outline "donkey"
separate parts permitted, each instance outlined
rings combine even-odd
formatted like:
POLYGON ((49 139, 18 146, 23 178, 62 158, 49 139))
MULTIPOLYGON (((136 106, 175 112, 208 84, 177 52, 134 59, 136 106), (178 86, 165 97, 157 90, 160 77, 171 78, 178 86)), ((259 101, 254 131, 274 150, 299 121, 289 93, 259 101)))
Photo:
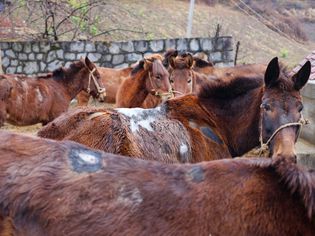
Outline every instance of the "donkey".
POLYGON ((104 91, 100 79, 100 75, 93 63, 86 57, 84 61, 82 60, 72 63, 69 68, 65 68, 61 67, 50 73, 44 76, 34 77, 28 77, 16 75, 0 75, 0 126, 3 126, 5 121, 11 124, 21 126, 26 125, 30 125, 38 123, 46 124, 54 119, 68 109, 70 102, 80 91, 84 90, 95 95, 101 95, 104 91))
POLYGON ((64 235, 74 236, 87 235, 198 235, 202 236, 217 235, 299 235, 311 236, 315 234, 315 171, 305 169, 283 158, 271 159, 263 158, 255 159, 237 158, 183 165, 163 163, 133 159, 89 149, 79 144, 67 141, 60 142, 0 132, 0 234, 21 236, 64 235))

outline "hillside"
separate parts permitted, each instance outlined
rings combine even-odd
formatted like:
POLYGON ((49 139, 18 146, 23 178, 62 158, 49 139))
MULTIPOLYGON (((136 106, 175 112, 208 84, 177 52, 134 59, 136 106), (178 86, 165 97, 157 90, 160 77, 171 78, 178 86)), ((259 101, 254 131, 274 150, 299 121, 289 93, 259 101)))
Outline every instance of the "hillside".
MULTIPOLYGON (((192 37, 206 37, 214 35, 217 24, 221 25, 222 29, 220 35, 232 35, 236 41, 240 41, 239 63, 267 63, 272 57, 276 56, 280 57, 290 66, 295 65, 315 48, 315 42, 299 43, 282 36, 268 28, 254 17, 247 14, 230 6, 216 4, 215 6, 211 6, 201 3, 197 3, 195 7, 192 33, 192 37)), ((93 40, 123 41, 131 39, 144 39, 171 38, 185 37, 188 12, 189 5, 189 1, 169 0, 119 0, 121 1, 108 0, 105 5, 94 10, 92 14, 99 16, 98 28, 100 32, 108 31, 97 37, 93 38, 93 40)), ((37 25, 32 24, 32 30, 38 30, 42 23, 37 21, 37 25)), ((60 39, 65 40, 72 39, 65 33, 60 39)))

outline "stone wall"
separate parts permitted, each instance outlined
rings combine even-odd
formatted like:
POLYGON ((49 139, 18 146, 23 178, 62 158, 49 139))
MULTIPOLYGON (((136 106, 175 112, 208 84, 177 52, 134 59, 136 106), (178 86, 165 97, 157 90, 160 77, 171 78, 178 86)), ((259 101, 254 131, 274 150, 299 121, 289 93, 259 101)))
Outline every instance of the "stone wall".
POLYGON ((184 38, 178 39, 145 40, 122 42, 88 42, 84 41, 62 42, 0 42, 2 62, 3 69, 5 73, 11 73, 34 74, 43 73, 54 70, 62 65, 67 66, 74 61, 78 60, 86 55, 99 66, 110 67, 125 67, 137 61, 147 55, 153 53, 163 53, 166 49, 173 48, 180 50, 186 50, 195 53, 203 51, 207 54, 209 59, 219 66, 229 65, 233 65, 234 54, 232 38, 228 36, 213 38, 194 38, 188 39, 184 38))

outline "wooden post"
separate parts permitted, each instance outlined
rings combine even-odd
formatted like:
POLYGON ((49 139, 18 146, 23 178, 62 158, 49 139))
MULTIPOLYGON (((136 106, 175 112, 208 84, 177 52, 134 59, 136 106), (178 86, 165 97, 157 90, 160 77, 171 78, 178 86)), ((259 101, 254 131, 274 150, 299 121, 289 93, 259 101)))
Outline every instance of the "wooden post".
POLYGON ((236 45, 235 57, 234 62, 234 66, 237 65, 237 59, 239 50, 240 42, 239 40, 236 45))
POLYGON ((0 74, 3 74, 2 63, 1 51, 1 47, 0 49, 0 74))

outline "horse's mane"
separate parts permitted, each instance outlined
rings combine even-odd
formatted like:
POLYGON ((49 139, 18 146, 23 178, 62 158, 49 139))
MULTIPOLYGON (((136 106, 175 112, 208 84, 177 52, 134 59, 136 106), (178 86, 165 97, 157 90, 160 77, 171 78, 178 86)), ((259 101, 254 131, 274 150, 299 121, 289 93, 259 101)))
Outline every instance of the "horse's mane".
MULTIPOLYGON (((144 60, 140 60, 134 67, 131 72, 132 77, 133 76, 144 69, 144 60)), ((163 57, 159 54, 152 54, 145 58, 145 59, 149 60, 153 63, 158 60, 162 61, 163 59, 163 57)))
POLYGON ((56 69, 52 72, 53 78, 58 80, 59 79, 64 79, 66 74, 70 79, 74 73, 75 74, 83 68, 86 67, 85 63, 83 61, 79 60, 71 64, 69 68, 66 68, 60 67, 56 69))
POLYGON ((262 86, 264 82, 262 78, 260 77, 236 77, 235 79, 227 80, 222 79, 208 80, 201 84, 201 87, 199 92, 198 95, 199 98, 206 99, 212 98, 227 99, 233 98, 246 93, 254 89, 258 88, 262 86))
POLYGON ((279 181, 285 185, 288 189, 292 195, 297 194, 300 198, 306 208, 308 217, 311 219, 315 212, 315 170, 309 170, 304 167, 288 161, 283 158, 279 158, 269 162, 256 162, 254 165, 264 168, 270 168, 274 170, 279 176, 279 181))
POLYGON ((194 67, 204 68, 207 67, 213 67, 213 63, 209 61, 206 61, 198 57, 193 57, 194 59, 194 67))

